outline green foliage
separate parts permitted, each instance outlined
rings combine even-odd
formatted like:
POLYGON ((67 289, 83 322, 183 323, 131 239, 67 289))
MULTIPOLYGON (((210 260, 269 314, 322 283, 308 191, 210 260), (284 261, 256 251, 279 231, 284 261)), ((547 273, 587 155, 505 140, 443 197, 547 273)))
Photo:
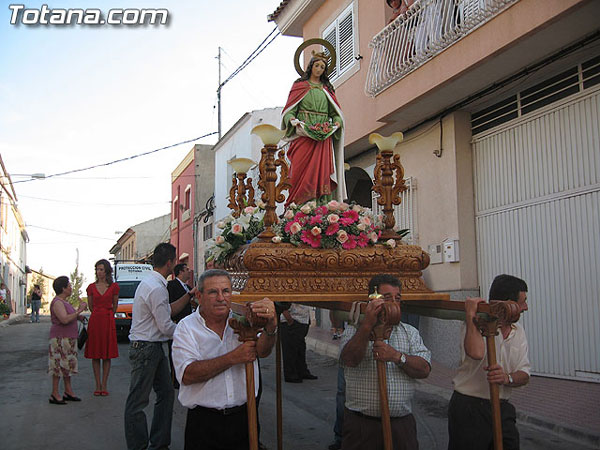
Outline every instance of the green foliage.
POLYGON ((6 303, 2 302, 0 302, 0 315, 8 314, 10 313, 10 309, 6 303))
POLYGON ((68 302, 76 308, 80 306, 82 291, 82 287, 85 281, 83 274, 79 270, 78 264, 70 275, 70 281, 73 289, 71 295, 67 299, 68 302))

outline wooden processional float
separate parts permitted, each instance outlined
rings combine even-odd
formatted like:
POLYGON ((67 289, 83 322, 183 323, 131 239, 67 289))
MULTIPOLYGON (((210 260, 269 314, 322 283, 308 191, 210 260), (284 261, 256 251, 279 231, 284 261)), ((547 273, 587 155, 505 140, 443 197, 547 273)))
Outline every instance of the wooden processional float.
MULTIPOLYGON (((378 245, 348 250, 315 248, 272 242, 274 235, 273 225, 277 223, 276 205, 284 201, 283 191, 289 188, 287 163, 284 150, 277 147, 285 131, 269 125, 259 125, 251 131, 260 137, 264 143, 259 164, 259 186, 265 206, 264 229, 254 241, 241 247, 228 258, 224 266, 230 272, 233 287, 232 310, 243 318, 233 318, 230 323, 242 341, 256 339, 265 324, 250 312, 247 303, 267 297, 276 302, 293 302, 334 310, 338 317, 348 320, 348 314, 354 302, 363 312, 366 305, 369 279, 378 274, 391 274, 399 278, 402 285, 402 311, 445 319, 464 320, 464 302, 450 300, 448 294, 432 292, 424 283, 422 272, 429 264, 429 255, 418 246, 404 244, 393 230, 395 223, 392 206, 400 204, 400 193, 405 189, 399 155, 393 155, 393 149, 402 139, 402 132, 386 138, 374 133, 369 138, 378 148, 373 190, 379 194, 378 203, 383 207, 385 228, 379 242, 392 239, 399 245, 391 246, 378 245)), ((515 301, 479 303, 477 324, 486 340, 488 365, 496 364, 494 337, 502 323, 518 321, 520 311, 515 301)), ((235 168, 229 206, 236 218, 245 206, 255 206, 250 180, 244 181, 253 161, 244 161, 247 167, 235 168)), ((385 302, 377 324, 372 333, 371 340, 386 339, 394 326, 400 322, 400 303, 390 300, 385 302)), ((383 432, 385 450, 393 449, 384 362, 377 361, 383 432)), ((257 415, 254 394, 254 373, 250 363, 246 369, 250 446, 250 450, 258 450, 257 415)), ((278 331, 276 347, 277 437, 279 450, 283 449, 280 336, 278 331)), ((502 436, 498 385, 490 385, 494 442, 495 450, 502 450, 502 436)))

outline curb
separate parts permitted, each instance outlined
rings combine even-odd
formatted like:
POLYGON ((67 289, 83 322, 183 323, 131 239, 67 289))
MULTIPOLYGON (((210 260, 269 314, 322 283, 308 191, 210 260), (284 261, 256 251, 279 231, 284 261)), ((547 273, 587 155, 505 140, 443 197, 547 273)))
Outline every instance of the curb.
MULTIPOLYGON (((548 419, 525 412, 518 412, 517 417, 518 422, 530 426, 547 431, 549 431, 563 439, 600 449, 600 434, 594 433, 587 430, 571 426, 566 426, 548 421, 548 419)), ((335 359, 339 358, 340 349, 338 344, 331 343, 307 336, 306 341, 307 348, 321 355, 327 356, 335 359)), ((427 393, 437 395, 449 401, 452 394, 452 390, 436 386, 420 380, 417 385, 416 389, 427 393)))

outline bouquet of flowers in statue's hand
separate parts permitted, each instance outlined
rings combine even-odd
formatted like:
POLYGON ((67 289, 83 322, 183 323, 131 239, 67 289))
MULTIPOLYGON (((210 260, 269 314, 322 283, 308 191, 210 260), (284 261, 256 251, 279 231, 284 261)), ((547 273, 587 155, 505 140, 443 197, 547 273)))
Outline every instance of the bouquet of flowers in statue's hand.
POLYGON ((273 242, 289 242, 295 245, 307 244, 314 248, 336 248, 351 249, 375 244, 381 235, 383 227, 381 216, 374 216, 369 209, 356 204, 351 205, 333 200, 325 205, 317 205, 315 201, 308 202, 303 205, 299 206, 292 203, 286 211, 275 228, 278 239, 273 242))
POLYGON ((335 125, 328 121, 321 123, 316 123, 309 126, 307 123, 305 126, 305 131, 308 136, 316 140, 324 140, 336 131, 339 127, 335 125))
POLYGON ((205 258, 207 262, 214 260, 217 263, 222 263, 241 246, 248 243, 264 230, 264 222, 263 222, 265 211, 262 204, 258 207, 247 206, 241 213, 240 216, 236 218, 230 215, 216 224, 221 233, 206 243, 205 258))

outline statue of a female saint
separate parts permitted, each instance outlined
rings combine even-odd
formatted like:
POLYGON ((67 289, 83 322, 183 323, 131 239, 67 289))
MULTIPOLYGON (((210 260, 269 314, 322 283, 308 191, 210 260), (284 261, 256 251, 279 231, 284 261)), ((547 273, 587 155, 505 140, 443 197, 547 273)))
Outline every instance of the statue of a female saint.
POLYGON ((283 112, 282 129, 286 129, 286 138, 290 143, 288 155, 291 164, 289 177, 291 186, 286 206, 293 202, 299 205, 314 199, 321 204, 331 200, 335 191, 336 200, 343 201, 346 196, 344 177, 344 122, 340 106, 335 96, 334 89, 327 76, 329 56, 324 53, 313 53, 305 72, 293 85, 283 112))

